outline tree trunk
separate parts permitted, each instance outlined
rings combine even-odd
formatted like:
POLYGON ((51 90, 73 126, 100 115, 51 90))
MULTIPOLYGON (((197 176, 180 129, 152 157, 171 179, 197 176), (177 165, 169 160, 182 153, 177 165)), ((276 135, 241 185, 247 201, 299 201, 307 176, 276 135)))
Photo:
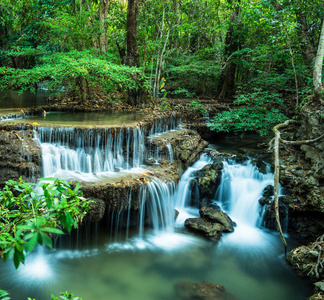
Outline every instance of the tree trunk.
MULTIPOLYGON (((236 66, 231 59, 228 59, 221 73, 219 87, 219 98, 223 99, 234 96, 235 91, 235 80, 236 66)), ((225 38, 225 56, 229 58, 233 53, 239 50, 240 44, 240 40, 236 33, 236 29, 235 28, 239 21, 239 9, 240 9, 238 5, 236 5, 232 13, 230 20, 230 24, 227 32, 225 38)), ((240 0, 237 2, 240 3, 240 0)))
POLYGON ((322 85, 322 72, 324 53, 324 20, 322 23, 322 27, 319 41, 317 53, 315 61, 315 64, 313 74, 313 80, 314 88, 315 100, 320 101, 322 100, 324 89, 322 85))
POLYGON ((300 11, 297 11, 296 13, 298 24, 299 22, 298 30, 299 34, 297 35, 300 37, 302 49, 303 49, 303 55, 306 60, 308 65, 311 71, 313 69, 313 65, 315 57, 315 52, 314 47, 311 41, 307 28, 306 18, 305 14, 300 11))
MULTIPOLYGON (((140 67, 139 60, 139 54, 137 42, 137 26, 139 13, 142 0, 128 0, 127 21, 127 53, 125 61, 125 65, 132 67, 140 67)), ((142 90, 141 88, 133 89, 128 89, 128 104, 138 106, 141 102, 141 98, 142 90)), ((138 82, 138 74, 134 74, 134 80, 138 82)))
POLYGON ((110 0, 100 0, 99 10, 100 34, 100 50, 105 53, 107 52, 108 44, 107 33, 106 22, 108 14, 108 10, 110 2, 110 0))

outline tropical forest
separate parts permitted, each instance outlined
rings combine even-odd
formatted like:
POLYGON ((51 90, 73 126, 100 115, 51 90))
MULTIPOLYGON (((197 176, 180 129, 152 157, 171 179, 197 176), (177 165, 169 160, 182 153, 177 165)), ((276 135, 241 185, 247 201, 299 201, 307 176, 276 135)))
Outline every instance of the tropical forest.
POLYGON ((0 300, 257 300, 322 300, 324 296, 324 0, 0 0, 0 300))

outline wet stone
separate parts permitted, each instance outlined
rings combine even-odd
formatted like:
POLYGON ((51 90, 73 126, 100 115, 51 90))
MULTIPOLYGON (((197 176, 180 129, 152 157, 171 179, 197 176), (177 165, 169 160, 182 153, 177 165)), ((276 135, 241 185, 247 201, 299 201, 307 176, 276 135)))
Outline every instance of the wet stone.
POLYGON ((227 214, 220 210, 209 206, 205 206, 200 209, 200 214, 202 218, 206 218, 212 221, 212 222, 216 222, 224 227, 224 230, 222 231, 230 232, 234 232, 233 223, 231 219, 227 214))
POLYGON ((175 285, 176 299, 179 300, 191 300, 195 299, 196 300, 235 300, 235 297, 227 293, 225 287, 222 285, 213 283, 208 281, 204 281, 203 283, 196 283, 188 281, 180 281, 175 285))
POLYGON ((224 226, 218 223, 214 223, 205 219, 201 218, 189 218, 185 220, 185 226, 190 229, 204 234, 206 237, 211 238, 215 240, 219 240, 221 236, 221 233, 225 230, 224 226))

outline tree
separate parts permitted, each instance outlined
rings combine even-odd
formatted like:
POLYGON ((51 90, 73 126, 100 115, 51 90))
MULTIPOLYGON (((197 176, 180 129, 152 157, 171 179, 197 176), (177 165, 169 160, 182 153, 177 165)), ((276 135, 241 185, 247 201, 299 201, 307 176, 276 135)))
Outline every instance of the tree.
POLYGON ((314 69, 313 76, 314 93, 316 102, 317 101, 321 101, 322 100, 324 88, 322 84, 322 70, 323 66, 324 50, 324 19, 322 22, 322 26, 318 47, 317 54, 316 56, 314 69))
POLYGON ((236 65, 234 61, 231 56, 234 52, 238 51, 240 47, 240 43, 241 35, 238 31, 239 31, 240 13, 240 0, 236 2, 229 0, 228 2, 232 5, 233 9, 231 17, 229 21, 229 25, 228 30, 226 34, 224 48, 225 48, 224 53, 226 60, 220 76, 219 93, 219 98, 224 99, 233 96, 235 92, 235 87, 236 65))
MULTIPOLYGON (((125 59, 125 64, 130 67, 140 67, 139 57, 139 53, 137 41, 137 30, 138 18, 142 1, 143 0, 128 0, 127 17, 127 35, 126 39, 127 43, 127 53, 125 59)), ((143 91, 139 83, 139 88, 132 88, 128 89, 128 104, 137 106, 142 103, 143 91)), ((140 82, 138 73, 134 73, 132 76, 134 80, 138 83, 140 82)))

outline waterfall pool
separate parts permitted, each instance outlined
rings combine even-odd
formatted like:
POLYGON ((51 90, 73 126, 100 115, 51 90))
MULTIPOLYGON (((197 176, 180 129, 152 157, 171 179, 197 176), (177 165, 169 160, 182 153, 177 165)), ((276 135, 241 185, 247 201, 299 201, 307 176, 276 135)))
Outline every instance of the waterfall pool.
MULTIPOLYGON (((177 299, 174 287, 177 282, 184 280, 195 282, 209 281, 224 285, 228 293, 241 300, 304 300, 311 294, 311 286, 296 275, 285 261, 283 247, 277 234, 257 226, 257 207, 250 204, 257 201, 263 189, 272 178, 272 174, 262 174, 248 162, 242 165, 233 163, 225 165, 217 200, 237 223, 234 233, 224 234, 219 243, 214 243, 187 231, 183 224, 183 217, 198 217, 198 209, 188 207, 187 203, 180 195, 189 194, 190 181, 194 179, 195 172, 209 163, 208 156, 202 155, 201 159, 184 173, 172 200, 172 189, 168 193, 168 186, 157 181, 151 184, 147 191, 157 207, 168 201, 173 201, 173 205, 179 207, 180 214, 174 227, 164 226, 158 230, 154 229, 143 232, 133 229, 126 233, 119 234, 118 239, 114 238, 110 229, 90 222, 80 230, 73 232, 71 236, 56 241, 56 249, 45 251, 41 248, 28 256, 25 266, 15 270, 12 263, 0 264, 1 275, 0 284, 1 288, 9 291, 13 299, 22 300, 30 297, 38 299, 48 299, 51 293, 57 294, 67 290, 86 300, 128 299, 153 300, 177 299), (242 201, 247 205, 240 207, 242 201), (240 189, 245 196, 241 197, 240 189)), ((297 244, 288 237, 289 250, 297 244)))
MULTIPOLYGON (((125 210, 127 216, 122 216, 121 211, 108 211, 100 223, 88 223, 64 237, 57 239, 53 250, 40 248, 28 255, 25 265, 15 270, 12 262, 0 263, 0 288, 9 291, 13 300, 25 300, 29 297, 39 300, 49 299, 51 294, 57 295, 61 292, 68 291, 86 300, 117 300, 121 299, 144 300, 162 300, 177 299, 174 285, 183 280, 199 283, 206 281, 224 285, 228 293, 241 300, 304 300, 312 293, 311 285, 298 277, 285 261, 283 246, 277 233, 259 227, 258 201, 264 188, 274 180, 269 170, 263 175, 249 160, 241 164, 228 161, 224 163, 221 183, 214 199, 230 216, 237 225, 234 232, 225 234, 217 244, 185 229, 184 221, 187 217, 199 217, 199 209, 188 206, 196 191, 192 190, 196 173, 213 160, 204 153, 198 161, 184 172, 176 189, 174 182, 163 182, 157 179, 148 182, 140 188, 140 211, 136 223, 139 227, 120 230, 123 217, 130 225, 130 214, 125 210), (146 219, 151 219, 153 229, 148 229, 144 224, 146 219), (175 222, 175 207, 180 213, 175 222)), ((94 177, 112 181, 120 176, 136 176, 136 172, 141 172, 146 159, 157 150, 144 144, 146 139, 179 128, 180 120, 171 119, 156 121, 149 131, 141 127, 106 128, 36 127, 36 134, 42 150, 43 171, 44 177, 70 177, 92 182, 94 177)), ((73 122, 79 122, 94 125, 96 114, 89 120, 90 114, 46 114, 45 119, 53 118, 51 125, 73 122)), ((297 246, 293 239, 287 236, 289 250, 297 246)), ((133 194, 130 190, 126 200, 131 203, 133 194)), ((120 125, 124 116, 116 116, 120 125)), ((168 147, 168 158, 172 153, 172 147, 168 147)), ((39 119, 28 119, 41 123, 39 119)))
POLYGON ((302 300, 307 298, 311 292, 310 287, 294 273, 285 261, 282 246, 278 237, 273 233, 261 231, 259 239, 255 240, 248 248, 239 243, 240 236, 235 237, 236 244, 231 243, 226 235, 219 245, 197 237, 182 233, 168 233, 157 236, 148 234, 145 240, 131 239, 127 242, 119 243, 109 242, 108 233, 99 239, 97 247, 89 247, 84 250, 59 249, 44 254, 32 253, 25 264, 16 271, 10 262, 0 265, 1 273, 0 285, 2 289, 9 290, 13 300, 22 300, 28 297, 39 299, 48 299, 51 292, 57 295, 62 291, 69 290, 85 300, 115 300, 124 299, 159 300, 176 299, 173 286, 180 280, 189 280, 194 282, 211 281, 215 283, 225 285, 227 292, 235 295, 237 299, 248 300, 302 300))

